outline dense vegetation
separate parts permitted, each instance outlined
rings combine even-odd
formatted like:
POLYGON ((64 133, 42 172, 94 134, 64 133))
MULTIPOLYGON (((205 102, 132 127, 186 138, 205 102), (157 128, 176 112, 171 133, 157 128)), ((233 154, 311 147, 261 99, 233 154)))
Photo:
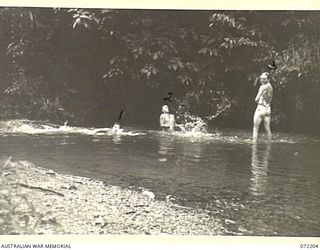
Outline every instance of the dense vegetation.
POLYGON ((320 12, 216 11, 190 11, 71 9, 21 8, 0 8, 0 112, 2 119, 22 118, 48 120, 59 123, 68 120, 76 125, 111 125, 116 119, 120 111, 124 109, 123 120, 126 125, 148 125, 156 127, 163 99, 169 91, 173 92, 174 101, 170 104, 175 112, 189 112, 203 117, 218 116, 210 120, 211 126, 224 126, 244 128, 251 128, 253 112, 255 108, 254 97, 257 91, 256 78, 274 60, 279 68, 271 73, 275 90, 273 106, 272 126, 279 130, 302 132, 308 131, 317 132, 320 124, 320 81, 320 12))

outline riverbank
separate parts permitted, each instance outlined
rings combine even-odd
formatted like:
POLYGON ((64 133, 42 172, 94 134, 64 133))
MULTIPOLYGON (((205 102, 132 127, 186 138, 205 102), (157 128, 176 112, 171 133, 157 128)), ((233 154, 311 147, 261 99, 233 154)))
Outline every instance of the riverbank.
POLYGON ((17 161, 10 158, 1 161, 0 166, 1 171, 0 186, 0 234, 131 234, 136 235, 141 234, 160 235, 164 234, 175 235, 214 235, 223 234, 223 229, 219 220, 215 219, 204 211, 178 206, 168 199, 167 201, 159 201, 152 192, 145 190, 138 191, 109 185, 97 180, 76 176, 59 174, 51 170, 41 168, 26 161, 17 161))

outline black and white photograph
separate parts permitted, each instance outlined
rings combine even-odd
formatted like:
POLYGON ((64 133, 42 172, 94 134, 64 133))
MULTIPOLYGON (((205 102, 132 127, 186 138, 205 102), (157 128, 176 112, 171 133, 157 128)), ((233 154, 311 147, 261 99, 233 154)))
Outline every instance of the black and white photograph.
POLYGON ((3 7, 0 12, 0 235, 121 235, 192 236, 237 236, 320 237, 320 131, 320 12, 297 10, 214 10, 73 8, 25 7, 3 7))

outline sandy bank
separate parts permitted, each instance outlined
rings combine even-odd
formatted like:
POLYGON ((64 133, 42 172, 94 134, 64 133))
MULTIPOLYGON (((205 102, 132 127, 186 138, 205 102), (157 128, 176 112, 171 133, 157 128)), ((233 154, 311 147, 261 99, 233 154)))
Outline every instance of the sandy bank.
POLYGON ((1 173, 0 184, 0 234, 7 234, 136 234, 156 234, 191 235, 213 235, 222 234, 223 230, 219 222, 201 210, 180 207, 170 201, 159 201, 147 192, 141 192, 108 185, 100 181, 82 177, 61 174, 35 166, 29 162, 23 161, 15 161, 9 158, 3 160, 0 164, 1 173))

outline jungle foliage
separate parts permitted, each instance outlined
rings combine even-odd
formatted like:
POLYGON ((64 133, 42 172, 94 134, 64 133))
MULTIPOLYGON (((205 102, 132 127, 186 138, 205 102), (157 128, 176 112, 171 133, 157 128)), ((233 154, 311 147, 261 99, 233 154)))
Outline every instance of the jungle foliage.
POLYGON ((189 11, 81 9, 16 8, 0 8, 0 14, 0 112, 2 119, 24 118, 39 120, 48 120, 59 123, 69 120, 76 125, 90 124, 97 125, 113 123, 121 109, 125 111, 123 118, 127 124, 140 125, 146 123, 156 127, 163 98, 170 90, 173 94, 175 102, 171 103, 174 112, 183 112, 187 111, 208 119, 213 126, 224 126, 244 128, 250 128, 255 107, 254 98, 257 91, 255 84, 258 75, 264 71, 268 71, 267 65, 275 61, 278 68, 271 72, 275 89, 272 122, 273 127, 280 130, 305 132, 310 131, 317 132, 320 122, 319 96, 320 92, 320 12, 266 11, 189 11))

